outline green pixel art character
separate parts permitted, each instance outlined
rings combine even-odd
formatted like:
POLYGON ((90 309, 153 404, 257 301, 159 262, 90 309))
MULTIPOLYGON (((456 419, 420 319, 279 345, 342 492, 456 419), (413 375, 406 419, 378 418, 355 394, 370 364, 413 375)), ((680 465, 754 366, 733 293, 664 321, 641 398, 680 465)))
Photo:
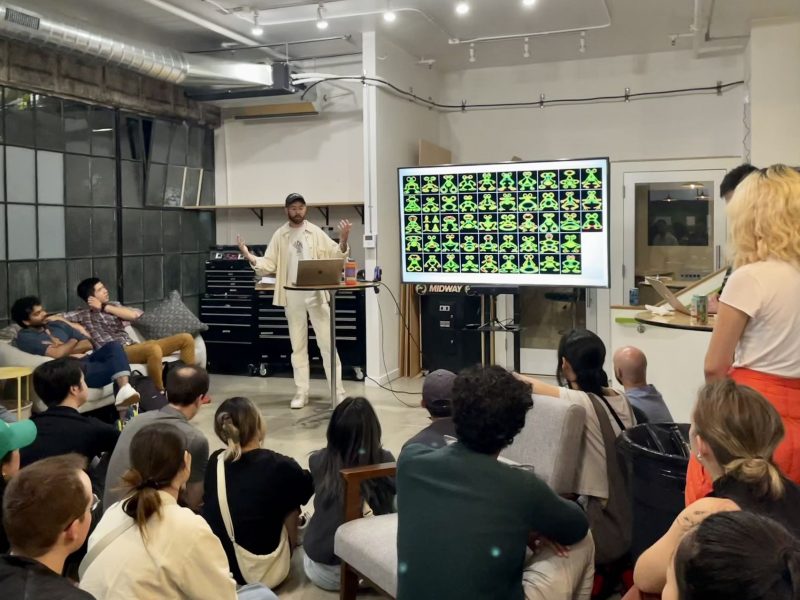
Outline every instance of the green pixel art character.
POLYGON ((423 250, 421 242, 422 242, 422 236, 418 235, 411 235, 406 237, 406 252, 411 251, 422 252, 423 250))
POLYGON ((475 215, 471 214, 462 214, 461 229, 463 231, 472 231, 477 230, 478 224, 475 219, 475 215))
POLYGON ((463 237, 463 241, 461 245, 461 249, 465 252, 474 252, 478 250, 478 246, 473 235, 468 235, 463 237))
POLYGON ((455 175, 443 175, 443 181, 440 188, 440 192, 443 194, 454 194, 458 192, 457 187, 453 181, 455 175))
POLYGON ((405 228, 405 233, 410 234, 421 233, 421 228, 417 216, 408 216, 408 222, 405 228))
POLYGON ((538 253, 538 245, 535 236, 524 236, 521 238, 520 247, 519 245, 520 252, 529 253, 538 253))
POLYGON ((441 264, 435 255, 430 255, 423 265, 424 271, 439 271, 441 268, 441 264))
POLYGON ((498 267, 494 256, 490 255, 485 255, 483 259, 480 269, 481 272, 488 273, 497 273, 498 267))
POLYGON ((560 229, 563 231, 579 231, 581 228, 581 224, 579 219, 577 213, 572 212, 570 213, 561 213, 560 229))
POLYGON ((457 196, 442 196, 441 201, 442 201, 441 208, 442 212, 457 212, 457 196))
POLYGON ((539 189, 546 189, 544 188, 556 189, 558 186, 556 179, 558 177, 556 172, 549 171, 547 172, 540 172, 540 178, 539 189))
POLYGON ((460 192, 472 192, 476 191, 476 183, 474 179, 474 174, 463 174, 461 176, 458 188, 460 192))
POLYGON ((478 187, 478 191, 494 191, 496 188, 496 182, 494 177, 492 173, 481 173, 481 180, 478 187))
POLYGON ((422 267, 420 263, 421 259, 420 255, 409 255, 407 258, 407 265, 406 270, 409 272, 422 272, 422 267))
POLYGON ((542 217, 543 219, 539 227, 540 232, 545 233, 549 232, 556 233, 559 231, 559 227, 555 220, 555 213, 542 213, 542 217))
POLYGON ((528 191, 536 189, 536 183, 532 175, 532 171, 524 171, 521 178, 519 179, 518 186, 520 191, 528 191))
POLYGON ((567 211, 575 211, 580 208, 580 204, 577 198, 575 198, 575 191, 564 192, 564 196, 561 201, 561 209, 567 211))
POLYGON ((589 168, 584 170, 585 177, 582 183, 582 188, 600 188, 602 184, 601 180, 597 176, 598 168, 589 168))
POLYGON ((423 222, 423 231, 427 233, 430 232, 435 233, 439 233, 439 217, 435 215, 431 217, 430 215, 425 215, 423 222))
POLYGON ((439 212, 439 205, 436 197, 431 196, 424 198, 424 203, 422 208, 422 212, 427 213, 435 212, 439 212))
POLYGON ((529 274, 538 273, 539 271, 537 264, 536 264, 534 255, 530 254, 526 254, 523 259, 523 262, 519 269, 521 273, 529 274))
POLYGON ((578 274, 581 273, 581 263, 576 259, 574 255, 569 255, 562 261, 561 268, 561 273, 574 273, 578 274))
POLYGON ((447 259, 443 266, 443 270, 448 273, 458 272, 460 269, 459 264, 455 260, 455 254, 447 254, 446 257, 447 259))
POLYGON ((483 194, 478 206, 479 210, 484 211, 491 211, 497 209, 497 204, 492 194, 483 194))
POLYGON ((512 172, 502 172, 498 186, 498 191, 516 191, 516 184, 514 180, 512 172))
POLYGON ((478 208, 477 204, 474 200, 474 195, 464 195, 459 208, 461 212, 475 212, 478 208))
POLYGON ((453 252, 458 250, 459 244, 455 239, 455 234, 445 234, 445 241, 441 244, 445 251, 453 252))
POLYGON ((554 256, 546 256, 543 261, 540 265, 541 272, 559 272, 560 268, 559 264, 554 256))
POLYGON ((504 231, 513 231, 517 230, 518 226, 517 222, 516 215, 512 214, 504 214, 500 216, 499 230, 504 231))
POLYGON ((564 236, 564 240, 561 244, 561 249, 562 253, 575 253, 579 252, 581 248, 581 244, 577 240, 577 234, 569 234, 564 236))
POLYGON ((524 213, 522 216, 522 222, 519 227, 520 231, 527 232, 535 232, 538 227, 534 220, 534 215, 531 213, 524 213))
POLYGON ((583 231, 597 231, 602 230, 602 224, 600 221, 600 213, 586 213, 585 218, 583 224, 583 231))
POLYGON ((424 183, 421 189, 422 193, 438 193, 439 189, 437 181, 437 176, 423 176, 424 183))
POLYGON ((406 178, 404 186, 404 194, 408 196, 409 195, 418 195, 420 192, 420 187, 416 177, 411 176, 406 178))
POLYGON ((517 205, 513 194, 510 193, 506 193, 501 196, 499 203, 499 211, 513 211, 517 210, 517 205))
POLYGON ((417 196, 409 196, 405 205, 404 210, 406 212, 420 212, 421 208, 419 204, 417 196))
POLYGON ((515 255, 503 255, 503 263, 500 265, 499 272, 504 273, 519 273, 519 267, 515 260, 515 255))
POLYGON ((482 231, 497 231, 497 223, 495 220, 493 215, 489 214, 483 215, 483 220, 479 224, 479 229, 482 231))
POLYGON ((515 241, 515 237, 512 235, 503 235, 503 242, 500 244, 499 248, 501 252, 506 252, 515 253, 518 251, 518 247, 515 241))
POLYGON ((546 192, 541 195, 541 199, 539 207, 540 210, 558 210, 559 206, 555 196, 555 192, 546 192))
POLYGON ((558 240, 554 238, 553 234, 547 234, 544 238, 540 240, 541 253, 559 253, 558 240))
POLYGON ((427 252, 439 252, 441 249, 440 245, 438 241, 438 236, 428 235, 427 238, 427 242, 425 243, 424 250, 427 252))
POLYGON ((493 236, 489 235, 484 235, 484 240, 479 246, 480 252, 496 252, 498 249, 498 244, 494 241, 493 236))
POLYGON ((587 190, 583 202, 583 210, 599 210, 602 206, 602 199, 597 197, 598 191, 596 190, 587 190))
POLYGON ((464 255, 463 260, 461 267, 461 272, 478 272, 479 267, 475 260, 475 255, 464 255))
POLYGON ((563 172, 564 177, 561 181, 561 189, 576 189, 580 183, 579 179, 575 178, 576 170, 569 169, 564 171, 563 172))
POLYGON ((459 232, 458 226, 457 217, 452 215, 447 215, 442 218, 442 222, 441 231, 445 233, 448 232, 459 232))
POLYGON ((518 206, 518 211, 534 211, 539 209, 538 203, 537 203, 535 195, 531 193, 525 193, 521 195, 521 197, 518 206))

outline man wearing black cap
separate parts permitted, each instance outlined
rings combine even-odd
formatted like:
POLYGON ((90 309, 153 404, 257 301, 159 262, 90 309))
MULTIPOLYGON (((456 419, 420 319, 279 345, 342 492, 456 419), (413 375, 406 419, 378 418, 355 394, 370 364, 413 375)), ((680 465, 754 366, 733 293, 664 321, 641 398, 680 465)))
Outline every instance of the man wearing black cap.
MULTIPOLYGON (((274 274, 276 279, 273 304, 284 308, 289 327, 289 332, 292 349, 292 362, 296 391, 289 406, 295 410, 307 405, 309 390, 309 361, 307 347, 307 322, 310 317, 329 383, 331 379, 329 326, 331 317, 327 297, 323 292, 313 292, 285 290, 283 286, 296 282, 298 260, 336 258, 346 258, 349 252, 348 239, 352 224, 347 220, 340 220, 339 225, 340 241, 338 245, 322 230, 306 220, 307 207, 305 199, 300 194, 292 193, 286 197, 285 210, 288 221, 274 233, 263 258, 251 254, 243 239, 237 235, 237 243, 242 253, 259 275, 274 274)), ((338 403, 346 396, 341 381, 341 364, 337 355, 335 371, 338 403)))
POLYGON ((455 428, 452 418, 451 396, 456 373, 443 369, 438 369, 428 374, 425 378, 423 384, 421 406, 428 410, 432 423, 406 442, 403 448, 413 443, 417 443, 436 448, 443 447, 446 443, 445 436, 456 438, 455 428))

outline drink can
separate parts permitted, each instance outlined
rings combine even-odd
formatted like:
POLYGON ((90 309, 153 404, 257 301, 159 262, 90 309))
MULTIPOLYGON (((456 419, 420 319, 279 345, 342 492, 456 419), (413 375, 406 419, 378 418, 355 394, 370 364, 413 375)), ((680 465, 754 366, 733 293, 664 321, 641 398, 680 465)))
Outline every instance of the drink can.
POLYGON ((356 277, 357 269, 357 265, 356 261, 352 260, 347 260, 345 264, 345 285, 356 285, 357 282, 356 277))
POLYGON ((706 323, 708 320, 708 305, 707 296, 703 295, 695 295, 692 297, 691 314, 699 323, 706 323))
POLYGON ((634 306, 639 306, 639 287, 634 287, 629 290, 629 305, 634 306))

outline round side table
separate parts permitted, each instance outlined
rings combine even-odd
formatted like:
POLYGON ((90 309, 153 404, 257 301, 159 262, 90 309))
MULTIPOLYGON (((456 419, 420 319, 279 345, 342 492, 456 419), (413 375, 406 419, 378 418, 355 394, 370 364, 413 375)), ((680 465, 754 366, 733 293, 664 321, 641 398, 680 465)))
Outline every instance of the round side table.
POLYGON ((22 391, 23 387, 22 380, 27 379, 25 387, 26 392, 25 397, 27 403, 30 404, 31 396, 31 377, 33 369, 26 367, 0 367, 0 381, 3 381, 15 379, 17 383, 17 419, 21 421, 22 405, 22 391))

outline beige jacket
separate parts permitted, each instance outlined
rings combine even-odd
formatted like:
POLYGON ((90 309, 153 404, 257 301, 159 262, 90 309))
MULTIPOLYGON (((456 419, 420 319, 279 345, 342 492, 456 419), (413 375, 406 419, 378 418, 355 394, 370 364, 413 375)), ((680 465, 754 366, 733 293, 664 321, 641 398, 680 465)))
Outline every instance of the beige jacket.
MULTIPOLYGON (((288 279, 288 271, 289 267, 288 256, 290 232, 291 228, 288 222, 274 232, 265 253, 265 257, 258 257, 254 269, 258 276, 274 275, 276 279, 273 304, 279 306, 286 306, 286 293, 284 286, 289 284, 288 279)), ((311 259, 346 258, 349 253, 349 245, 345 252, 341 252, 339 245, 333 240, 319 227, 305 220, 304 225, 304 232, 306 243, 311 250, 310 255, 311 259)), ((327 296, 320 292, 320 301, 326 300, 327 296)))

